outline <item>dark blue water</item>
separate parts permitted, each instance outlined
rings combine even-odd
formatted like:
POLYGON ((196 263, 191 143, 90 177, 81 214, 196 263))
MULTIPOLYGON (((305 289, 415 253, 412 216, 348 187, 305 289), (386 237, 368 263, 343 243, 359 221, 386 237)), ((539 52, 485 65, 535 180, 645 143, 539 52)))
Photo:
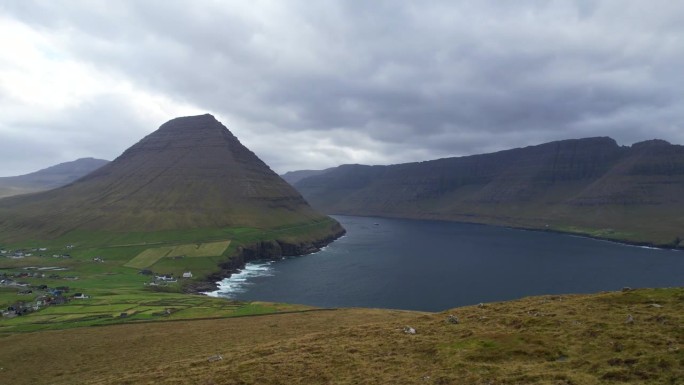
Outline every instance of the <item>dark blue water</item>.
POLYGON ((512 299, 533 295, 571 293, 585 293, 620 289, 625 286, 636 287, 659 287, 680 286, 684 284, 684 252, 636 247, 567 235, 447 222, 336 216, 349 233, 319 253, 270 263, 252 264, 241 274, 234 276, 232 281, 224 281, 223 295, 242 300, 258 300, 304 304, 325 307, 373 307, 437 311, 464 305, 512 299))

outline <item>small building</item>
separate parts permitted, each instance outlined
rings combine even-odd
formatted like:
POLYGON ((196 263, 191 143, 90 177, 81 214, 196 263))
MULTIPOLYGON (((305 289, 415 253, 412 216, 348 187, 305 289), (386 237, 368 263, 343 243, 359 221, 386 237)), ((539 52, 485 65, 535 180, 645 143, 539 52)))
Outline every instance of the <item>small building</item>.
POLYGON ((191 278, 193 277, 192 272, 188 271, 189 272, 184 272, 182 276, 184 278, 191 278))
POLYGON ((89 296, 83 293, 75 293, 73 297, 75 299, 86 299, 90 298, 89 296))

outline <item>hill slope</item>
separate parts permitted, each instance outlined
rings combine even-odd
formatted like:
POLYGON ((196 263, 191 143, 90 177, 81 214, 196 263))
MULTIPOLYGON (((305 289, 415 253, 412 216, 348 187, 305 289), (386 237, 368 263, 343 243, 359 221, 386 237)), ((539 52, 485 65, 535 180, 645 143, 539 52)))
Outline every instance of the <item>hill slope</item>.
POLYGON ((347 309, 227 319, 147 323, 16 334, 2 337, 3 345, 0 354, 5 376, 16 384, 379 384, 680 384, 684 375, 684 337, 681 326, 684 321, 684 292, 680 289, 646 289, 626 292, 575 296, 546 296, 461 308, 438 314, 383 310, 347 309), (41 357, 40 370, 35 370, 35 361, 26 357, 41 357), (403 330, 406 325, 415 328, 417 334, 406 334, 403 330), (448 322, 448 315, 458 316, 458 323, 448 322), (209 359, 220 354, 222 359, 209 359))
POLYGON ((0 233, 5 239, 14 240, 29 238, 54 238, 74 230, 120 232, 149 232, 170 230, 227 227, 273 228, 307 223, 327 219, 312 209, 296 190, 287 184, 211 115, 201 115, 171 120, 127 150, 111 163, 69 185, 53 190, 35 194, 0 199, 0 233))
POLYGON ((8 177, 0 177, 0 198, 10 196, 47 190, 68 184, 108 163, 106 160, 91 158, 83 158, 73 161, 63 163, 24 175, 8 177))
POLYGON ((294 185, 313 206, 327 213, 451 220, 578 232, 595 236, 663 245, 672 245, 677 237, 684 238, 684 147, 657 140, 639 143, 629 147, 621 147, 609 137, 561 141, 489 154, 386 166, 344 165, 320 175, 303 179, 294 185))

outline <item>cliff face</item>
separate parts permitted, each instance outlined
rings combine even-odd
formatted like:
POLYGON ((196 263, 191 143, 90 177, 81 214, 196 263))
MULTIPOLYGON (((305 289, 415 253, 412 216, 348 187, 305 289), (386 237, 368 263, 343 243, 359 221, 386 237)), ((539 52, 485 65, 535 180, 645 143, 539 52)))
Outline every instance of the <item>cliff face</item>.
POLYGON ((387 166, 346 165, 300 181, 294 185, 313 206, 328 213, 456 220, 536 228, 564 229, 570 227, 592 231, 604 231, 606 236, 662 244, 670 242, 681 234, 684 224, 684 148, 661 141, 649 141, 622 148, 611 138, 590 138, 577 140, 568 140, 488 154, 387 166))
POLYGON ((254 154, 241 144, 235 136, 211 115, 201 115, 171 120, 130 148, 109 164, 65 187, 41 193, 0 199, 0 231, 20 237, 27 233, 33 236, 58 236, 68 231, 81 229, 118 232, 137 231, 146 232, 176 229, 225 227, 248 227, 271 228, 319 220, 324 217, 312 209, 297 191, 285 182, 254 154))

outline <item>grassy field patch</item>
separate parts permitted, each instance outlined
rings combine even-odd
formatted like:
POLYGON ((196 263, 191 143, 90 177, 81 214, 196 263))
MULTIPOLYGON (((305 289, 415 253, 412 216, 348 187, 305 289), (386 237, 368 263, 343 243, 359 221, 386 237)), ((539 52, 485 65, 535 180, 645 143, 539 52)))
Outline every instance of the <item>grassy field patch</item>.
POLYGON ((185 244, 174 246, 157 247, 144 250, 123 266, 139 269, 147 268, 153 265, 163 258, 168 257, 210 257, 221 256, 229 246, 231 242, 229 239, 225 241, 212 242, 197 244, 185 244))
POLYGON ((148 249, 142 252, 128 262, 123 266, 130 267, 140 269, 146 268, 156 263, 159 259, 163 258, 168 255, 174 249, 171 247, 162 247, 156 248, 148 249))
POLYGON ((230 240, 225 241, 197 244, 186 244, 177 246, 167 255, 170 257, 178 256, 193 257, 208 257, 219 256, 223 254, 230 244, 230 240))

